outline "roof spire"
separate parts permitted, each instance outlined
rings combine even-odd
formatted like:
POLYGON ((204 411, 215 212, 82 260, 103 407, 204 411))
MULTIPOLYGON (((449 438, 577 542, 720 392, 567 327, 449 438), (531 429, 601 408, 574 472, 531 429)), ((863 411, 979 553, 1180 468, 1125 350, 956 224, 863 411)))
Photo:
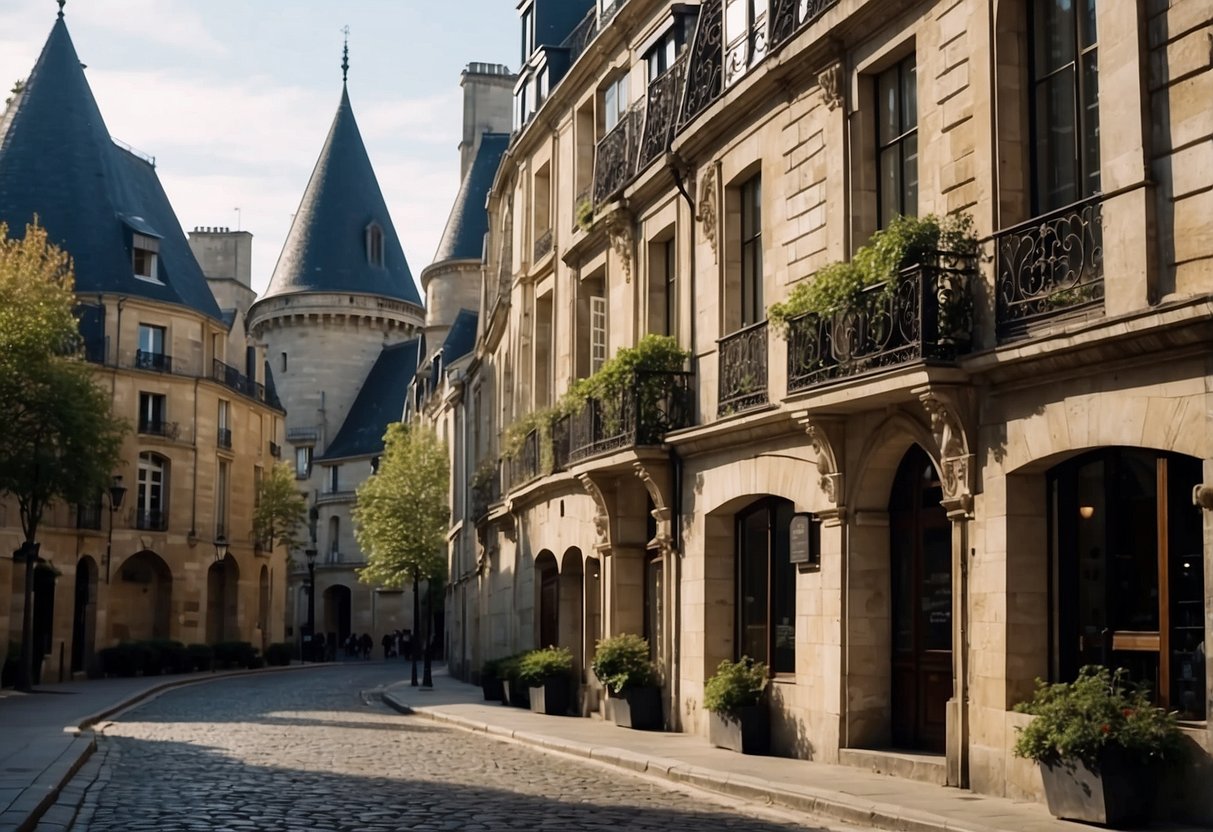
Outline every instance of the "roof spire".
POLYGON ((64 7, 67 0, 57 0, 59 8, 58 16, 59 20, 64 18, 64 7))
MULTIPOLYGON (((342 67, 343 75, 343 85, 347 82, 348 77, 349 61, 348 36, 351 28, 347 25, 342 28, 345 37, 344 40, 342 67)), ((65 0, 60 0, 61 5, 65 0)))

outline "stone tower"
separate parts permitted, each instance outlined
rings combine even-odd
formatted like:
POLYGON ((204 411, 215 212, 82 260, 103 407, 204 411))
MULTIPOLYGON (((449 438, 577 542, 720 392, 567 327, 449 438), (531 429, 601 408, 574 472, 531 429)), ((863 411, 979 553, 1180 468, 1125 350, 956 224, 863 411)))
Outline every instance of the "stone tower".
MULTIPOLYGON (((266 292, 249 310, 249 332, 265 345, 278 393, 288 413, 285 450, 309 499, 316 562, 315 629, 327 636, 371 632, 377 640, 387 630, 411 628, 411 619, 398 591, 379 595, 358 581, 355 570, 366 563, 354 540, 350 513, 356 488, 372 471, 387 423, 400 420, 406 388, 416 368, 416 348, 406 345, 420 334, 424 319, 423 305, 367 154, 344 82, 338 109, 266 292)), ((303 552, 296 552, 287 627, 298 635, 309 616, 303 552)))

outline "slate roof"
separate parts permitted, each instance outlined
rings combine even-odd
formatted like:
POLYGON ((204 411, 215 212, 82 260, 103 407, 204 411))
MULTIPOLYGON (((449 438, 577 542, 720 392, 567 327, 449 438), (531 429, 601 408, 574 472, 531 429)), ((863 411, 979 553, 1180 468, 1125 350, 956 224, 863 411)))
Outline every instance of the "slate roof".
POLYGON ((409 386, 417 370, 419 341, 413 339, 402 343, 385 347, 368 374, 337 435, 317 461, 329 461, 355 457, 373 456, 384 449, 383 437, 388 425, 401 420, 409 386))
POLYGON ((223 318, 159 180, 153 164, 114 144, 107 130, 62 17, 55 24, 16 104, 0 125, 0 221, 8 222, 10 235, 20 235, 36 215, 52 240, 73 256, 77 294, 116 293, 185 306, 219 321, 223 318), (137 279, 133 273, 131 246, 134 232, 159 239, 159 283, 137 279))
POLYGON ((347 88, 343 87, 340 103, 326 140, 299 207, 264 298, 302 292, 361 293, 423 305, 391 219, 352 110, 347 88), (373 266, 367 256, 366 232, 371 223, 379 224, 384 236, 384 265, 373 266))
POLYGON ((454 320, 441 348, 444 365, 448 365, 471 352, 475 346, 478 316, 476 312, 466 309, 461 309, 454 320))
POLYGON ((462 183, 433 261, 437 263, 459 259, 478 259, 482 257, 484 237, 488 230, 488 219, 486 200, 502 158, 509 144, 510 135, 502 133, 485 133, 482 137, 477 153, 462 183))

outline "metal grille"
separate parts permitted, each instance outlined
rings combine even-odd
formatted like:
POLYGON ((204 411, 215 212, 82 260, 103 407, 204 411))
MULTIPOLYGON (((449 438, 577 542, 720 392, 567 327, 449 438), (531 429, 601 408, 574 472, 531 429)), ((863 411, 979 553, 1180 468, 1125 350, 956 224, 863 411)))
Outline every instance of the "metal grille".
POLYGON ((719 341, 719 373, 718 414, 723 416, 760 406, 768 402, 768 326, 765 320, 733 333, 719 341))

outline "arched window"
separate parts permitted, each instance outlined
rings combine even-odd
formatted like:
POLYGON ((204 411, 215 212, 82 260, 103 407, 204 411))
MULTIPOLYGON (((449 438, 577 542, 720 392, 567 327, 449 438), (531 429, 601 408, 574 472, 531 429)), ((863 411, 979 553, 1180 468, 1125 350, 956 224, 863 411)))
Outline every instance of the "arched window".
POLYGON ((736 614, 738 658, 745 656, 767 663, 773 673, 795 673, 795 597, 796 567, 791 563, 789 530, 794 508, 790 501, 772 497, 758 502, 738 514, 736 520, 737 610, 736 614))
POLYGON ((169 464, 167 459, 154 453, 145 452, 140 454, 138 462, 137 499, 135 510, 136 528, 143 530, 163 530, 167 528, 168 492, 168 474, 169 464))
POLYGON ((382 229, 377 223, 371 223, 366 230, 366 241, 367 257, 369 262, 372 266, 381 267, 384 265, 384 237, 382 229))

